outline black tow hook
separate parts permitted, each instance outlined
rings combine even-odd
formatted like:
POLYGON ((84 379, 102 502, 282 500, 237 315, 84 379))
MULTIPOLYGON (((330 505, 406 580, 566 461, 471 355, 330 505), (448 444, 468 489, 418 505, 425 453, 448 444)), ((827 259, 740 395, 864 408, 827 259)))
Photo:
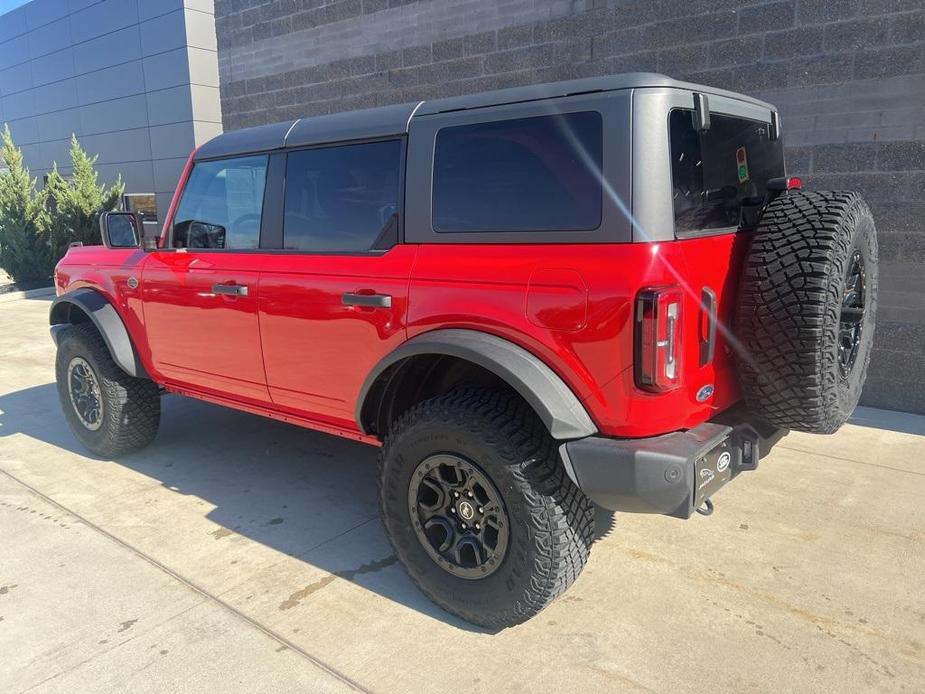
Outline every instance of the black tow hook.
POLYGON ((702 506, 698 507, 696 510, 696 512, 704 516, 708 516, 712 514, 714 510, 714 506, 713 502, 709 499, 705 499, 702 506))

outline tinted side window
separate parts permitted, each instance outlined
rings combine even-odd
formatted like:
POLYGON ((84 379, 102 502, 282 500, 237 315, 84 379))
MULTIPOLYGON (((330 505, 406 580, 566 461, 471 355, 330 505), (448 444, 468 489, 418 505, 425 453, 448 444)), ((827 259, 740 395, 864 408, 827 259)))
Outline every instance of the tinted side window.
POLYGON ((587 231, 600 227, 602 204, 602 119, 599 113, 590 111, 474 124, 441 129, 436 136, 433 181, 433 226, 436 232, 544 231, 587 231))
POLYGON ((267 155, 260 155, 200 162, 194 166, 184 190, 175 218, 173 240, 174 247, 241 249, 258 248, 267 164, 267 155))
POLYGON ((399 204, 399 182, 401 171, 401 144, 398 140, 304 150, 289 153, 287 157, 285 212, 283 236, 285 248, 315 252, 339 252, 362 251, 389 246, 397 240, 399 204))
POLYGON ((761 204, 767 192, 768 179, 784 176, 784 162, 782 142, 770 140, 769 123, 713 113, 710 128, 702 133, 694 128, 692 110, 677 109, 670 112, 669 127, 672 167, 673 202, 676 231, 681 233, 737 227, 741 224, 743 207, 761 204))

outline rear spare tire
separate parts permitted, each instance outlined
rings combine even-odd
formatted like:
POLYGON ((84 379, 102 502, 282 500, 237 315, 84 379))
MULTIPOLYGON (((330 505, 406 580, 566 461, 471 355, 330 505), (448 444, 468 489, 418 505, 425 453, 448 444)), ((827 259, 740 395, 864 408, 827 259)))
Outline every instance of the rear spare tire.
POLYGON ((768 204, 753 238, 742 279, 735 323, 739 346, 739 371, 744 397, 750 410, 776 426, 812 433, 833 433, 848 419, 858 402, 870 359, 876 310, 877 280, 877 240, 872 214, 858 193, 789 191, 768 204))

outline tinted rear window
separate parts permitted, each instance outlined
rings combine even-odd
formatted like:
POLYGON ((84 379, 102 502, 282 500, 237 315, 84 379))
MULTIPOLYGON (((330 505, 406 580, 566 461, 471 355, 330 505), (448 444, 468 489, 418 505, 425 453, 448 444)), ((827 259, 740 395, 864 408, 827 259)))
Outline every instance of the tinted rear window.
POLYGON ((284 248, 314 252, 341 252, 364 251, 389 245, 397 239, 399 204, 399 184, 401 169, 401 142, 394 140, 290 152, 287 157, 284 232, 284 248))
POLYGON ((693 110, 671 110, 669 121, 673 187, 673 201, 676 232, 685 233, 740 226, 743 205, 760 203, 766 194, 768 179, 784 176, 784 164, 782 142, 770 140, 768 123, 711 113, 711 126, 705 133, 697 132, 693 122, 693 110))
POLYGON ((598 112, 581 112, 490 122, 444 128, 438 132, 435 145, 433 187, 433 227, 438 232, 588 231, 600 227, 602 203, 602 119, 598 112))

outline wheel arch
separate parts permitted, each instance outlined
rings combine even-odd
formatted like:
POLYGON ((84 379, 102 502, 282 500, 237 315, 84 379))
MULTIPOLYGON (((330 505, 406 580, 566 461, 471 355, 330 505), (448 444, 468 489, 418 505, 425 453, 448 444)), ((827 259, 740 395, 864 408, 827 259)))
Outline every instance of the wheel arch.
POLYGON ((383 435, 392 415, 399 414, 392 405, 419 373, 409 367, 424 364, 425 373, 432 373, 448 360, 470 365, 482 375, 490 375, 520 395, 539 417, 555 439, 562 440, 582 438, 597 433, 597 428, 584 406, 568 385, 537 356, 504 338, 474 330, 462 329, 440 329, 417 336, 406 342, 381 360, 366 378, 357 400, 356 420, 363 433, 383 435))
POLYGON ((66 326, 86 322, 92 322, 101 335, 115 363, 130 376, 151 379, 142 363, 126 327, 114 305, 100 292, 90 288, 79 288, 59 296, 53 301, 49 313, 49 322, 53 339, 57 343, 59 330, 66 326))

